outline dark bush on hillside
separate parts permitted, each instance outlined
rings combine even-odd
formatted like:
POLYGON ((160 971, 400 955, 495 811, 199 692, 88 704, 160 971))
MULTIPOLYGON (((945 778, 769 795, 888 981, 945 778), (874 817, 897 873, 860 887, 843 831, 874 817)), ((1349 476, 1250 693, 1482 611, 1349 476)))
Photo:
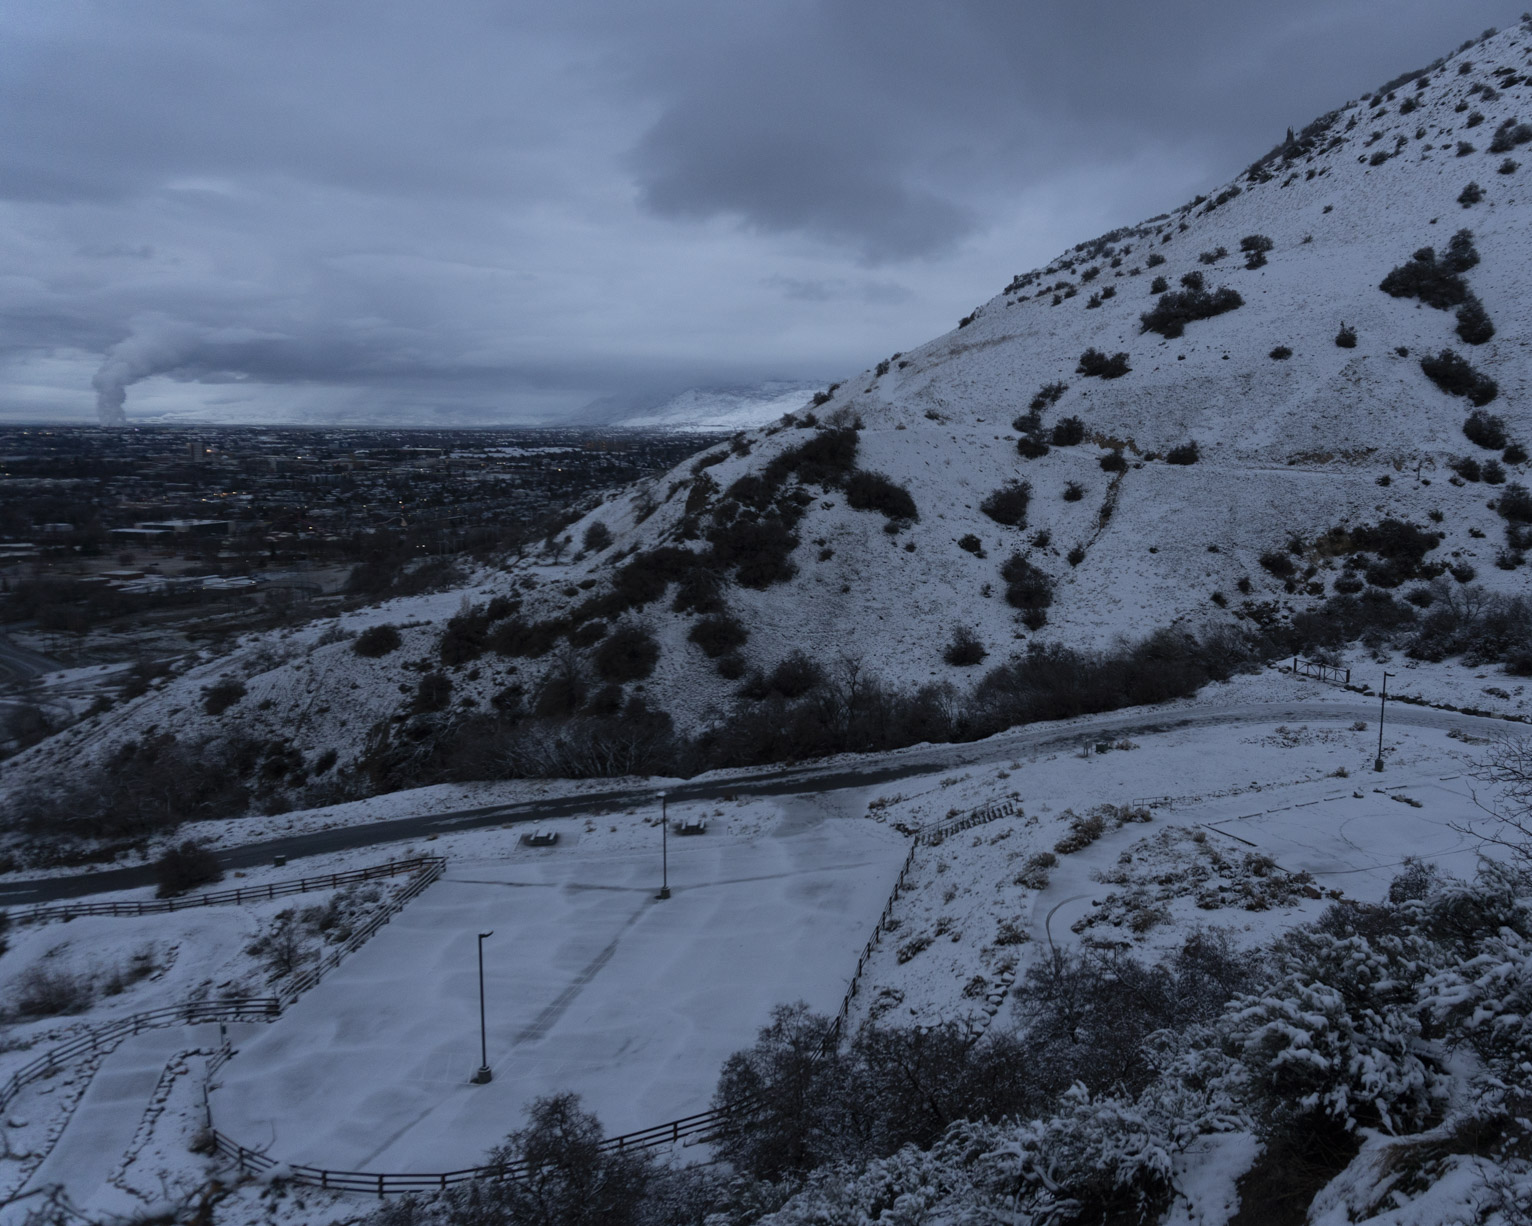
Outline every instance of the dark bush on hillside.
POLYGON ((1502 458, 1507 464, 1519 465, 1527 461, 1528 455, 1527 449, 1520 444, 1513 442, 1506 446, 1502 458))
POLYGON ((1012 422, 1012 428, 1022 434, 1034 434, 1042 429, 1042 418, 1040 413, 1034 409, 1024 414, 1017 416, 1012 422))
POLYGON ((690 572, 678 585, 671 607, 674 612, 704 614, 718 612, 723 608, 720 576, 713 570, 699 568, 690 572))
POLYGON ((641 680, 651 675, 660 655, 660 646, 651 631, 641 625, 627 624, 614 629, 595 652, 594 667, 601 680, 618 684, 641 680))
POLYGON ((846 483, 845 492, 847 504, 855 510, 875 511, 894 521, 918 521, 919 515, 914 500, 906 488, 899 485, 883 474, 859 469, 846 483))
POLYGON ((496 624, 487 638, 487 646, 498 655, 515 658, 536 658, 546 654, 569 628, 563 620, 552 620, 529 623, 519 618, 509 618, 496 624))
POLYGON ((795 651, 778 663, 769 674, 754 676, 742 689, 743 696, 757 702, 774 698, 791 700, 803 697, 823 685, 825 678, 823 669, 803 652, 795 651))
POLYGON ((1409 522, 1391 518, 1382 520, 1375 526, 1366 525, 1351 529, 1349 535, 1355 546, 1389 560, 1404 563, 1412 567, 1419 566, 1427 554, 1436 548, 1442 537, 1409 522))
POLYGON ((1470 296, 1458 310, 1456 329, 1457 334, 1464 343, 1472 345, 1484 344, 1495 336, 1495 327, 1482 303, 1475 296, 1470 296))
POLYGON ((449 703, 453 687, 451 679, 441 672, 431 672, 423 675, 418 683, 411 709, 417 713, 430 713, 445 709, 449 703))
POLYGON ((1506 520, 1517 523, 1532 523, 1532 494, 1524 484, 1514 483, 1505 486, 1497 501, 1496 510, 1506 520))
POLYGON ((214 853, 198 842, 187 840, 166 850, 155 863, 156 896, 160 898, 173 897, 195 888, 222 880, 224 873, 214 853))
POLYGON ((1414 624, 1417 616, 1411 606, 1395 599, 1385 591, 1370 589, 1358 595, 1334 595, 1317 608, 1295 614, 1291 622, 1290 633, 1298 650, 1309 650, 1316 647, 1336 648, 1359 639, 1366 643, 1377 643, 1381 638, 1414 624))
POLYGON ((1054 583, 1051 578, 1019 553, 1013 553, 1001 568, 1001 577, 1007 584, 1006 597, 1007 603, 1020 610, 1044 610, 1052 604, 1054 583))
POLYGON ((1484 197, 1483 189, 1475 182, 1470 182, 1462 191, 1457 198, 1457 202, 1464 208, 1470 207, 1482 201, 1484 197))
POLYGON ((1491 485, 1499 485, 1505 482, 1505 470, 1497 460, 1487 460, 1483 466, 1482 475, 1484 482, 1491 485))
POLYGON ((1502 122, 1497 129, 1489 149, 1492 154, 1508 153, 1518 146, 1532 142, 1532 125, 1521 123, 1513 117, 1502 122))
POLYGON ((1126 472, 1128 465, 1126 458, 1121 449, 1115 449, 1106 453, 1099 458, 1099 464, 1103 471, 1114 473, 1126 472))
POLYGON ((172 733, 159 733, 124 743, 97 765, 79 768, 45 788, 20 789, 9 796, 5 812, 9 828, 41 840, 36 850, 48 862, 62 862, 62 857, 80 855, 79 843, 94 843, 109 855, 112 848, 173 828, 183 822, 228 817, 244 811, 250 796, 244 780, 253 773, 260 759, 260 744, 234 735, 196 743, 178 741, 172 733))
POLYGON ((1436 309, 1445 310, 1463 303, 1471 296, 1467 284, 1459 274, 1478 260, 1470 236, 1454 250, 1450 248, 1447 258, 1438 261, 1434 248, 1426 247, 1415 252, 1410 262, 1396 267, 1388 273, 1379 285, 1381 290, 1396 298, 1415 298, 1436 309))
POLYGON ((1220 246, 1214 249, 1200 253, 1198 257, 1200 263, 1211 266, 1229 255, 1228 254, 1227 248, 1220 246))
POLYGON ((1086 350, 1079 360, 1076 372, 1089 377, 1099 377, 1105 379, 1115 379, 1130 372, 1129 355, 1123 351, 1109 357, 1093 347, 1086 350))
POLYGON ((1478 371, 1452 350, 1443 350, 1439 355, 1422 357, 1419 363, 1422 370, 1441 390, 1450 395, 1466 397, 1473 405, 1482 406, 1492 401, 1498 396, 1498 386, 1494 380, 1478 371))
POLYGON ((1205 287, 1206 280, 1204 274, 1199 270, 1194 270, 1182 275, 1179 280, 1184 289, 1195 291, 1202 291, 1205 287))
POLYGON ((1472 483, 1480 482, 1482 475, 1481 466, 1477 460, 1471 457, 1463 457, 1450 462, 1450 466, 1455 473, 1466 481, 1472 483))
POLYGON ((750 519, 740 516, 724 524, 715 525, 707 534, 714 560, 721 567, 734 570, 737 583, 747 588, 762 589, 791 579, 798 572, 790 557, 799 540, 779 517, 750 519))
POLYGON ((1507 435, 1504 420, 1497 415, 1487 413, 1481 410, 1475 410, 1464 420, 1463 433, 1472 442, 1485 449, 1498 451, 1507 446, 1507 435))
POLYGON ((1259 658, 1259 648, 1234 631, 1214 631, 1201 641, 1168 629, 1111 655, 1086 654, 1057 644, 1030 643, 1026 652, 989 671, 975 692, 974 731, 980 735, 1037 720, 1061 719, 1138 704, 1158 702, 1194 692, 1209 680, 1224 680, 1259 658))
POLYGON ((986 657, 988 653, 982 642, 970 627, 960 625, 954 628, 952 637, 943 652, 943 658, 948 665, 962 667, 977 665, 986 657))
POLYGON ((748 632, 740 621, 730 614, 725 613, 700 620, 692 628, 688 636, 689 640, 699 646, 707 657, 715 659, 738 649, 748 640, 748 632))
POLYGON ((587 528, 582 539, 582 548, 587 553, 598 553, 607 548, 612 542, 613 538, 610 529, 600 521, 594 521, 587 528))
POLYGON ((1047 455, 1050 450, 1049 444, 1036 434, 1028 434, 1018 440, 1017 446, 1018 454, 1025 459, 1035 459, 1047 455))
POLYGON ((475 606, 457 614, 449 620, 438 647, 439 658, 444 666, 455 667, 479 658, 486 648, 489 628, 489 620, 485 606, 475 606))
POLYGON ((539 688, 532 706, 533 716, 540 719, 566 719, 576 714, 585 702, 588 692, 587 684, 572 660, 565 660, 545 678, 539 688))
POLYGON ((1157 252, 1151 252, 1146 259, 1146 266, 1151 268, 1163 265, 1166 261, 1166 257, 1157 252))
POLYGON ((1474 245, 1472 232, 1465 228, 1456 232, 1449 242, 1448 250, 1443 258, 1443 264, 1450 272, 1461 273, 1466 272, 1479 264, 1481 258, 1474 245))
POLYGON ((1290 347, 1284 345, 1275 347, 1271 350, 1268 356, 1274 360, 1285 360, 1291 357, 1293 352, 1290 347))
POLYGON ((1187 323, 1207 319, 1244 306, 1243 298, 1235 291, 1226 286, 1210 293, 1202 288, 1168 292, 1160 297, 1152 310, 1141 315, 1141 331, 1155 332, 1169 339, 1180 338, 1187 323))
POLYGON ((382 623, 367 628, 358 634, 352 643, 352 649, 357 655, 369 658, 379 658, 401 647, 402 640, 397 627, 388 623, 382 623))
POLYGON ((236 677, 224 677, 202 691, 204 710, 210 717, 219 715, 242 699, 247 692, 244 683, 236 677))
POLYGON ((1068 390, 1068 385, 1060 381, 1055 381, 1044 385, 1032 399, 1029 406, 1030 410, 1037 413, 1057 403, 1068 390))
POLYGON ((1241 239, 1240 248, 1246 257, 1246 268, 1250 270, 1258 269, 1267 263, 1266 255, 1274 248, 1274 241, 1265 235, 1253 234, 1241 239))
POLYGON ((859 433, 851 427, 819 431, 798 447, 785 450, 768 463, 763 473, 766 482, 776 488, 788 475, 795 475, 804 484, 829 488, 840 486, 854 470, 859 443, 859 433))
POLYGON ((980 504, 980 510, 995 522, 1011 527, 1025 528, 1031 493, 1030 484, 1024 481, 1011 481, 985 498, 980 504))
POLYGON ((1259 559, 1259 564, 1270 573, 1281 579, 1291 579, 1296 573, 1296 566, 1291 556, 1287 552, 1273 550, 1263 553, 1259 559))
POLYGON ((969 533, 960 538, 957 542, 960 549, 980 557, 984 557, 984 549, 981 541, 975 534, 969 533))
POLYGON ((1152 279, 1149 292, 1153 295, 1157 295, 1165 293, 1169 288, 1169 284, 1166 278, 1162 275, 1157 275, 1152 279))
POLYGON ((1357 346, 1357 334, 1355 329, 1343 323, 1335 338, 1336 347, 1351 349, 1357 346))
POLYGON ((1054 425, 1051 437, 1052 444, 1059 446, 1072 446, 1083 442, 1086 436, 1086 428, 1084 423, 1079 417, 1070 416, 1062 419, 1054 425))
POLYGON ((1166 462, 1173 465, 1189 465, 1197 463, 1200 458, 1199 446, 1194 439, 1169 450, 1166 454, 1166 462))

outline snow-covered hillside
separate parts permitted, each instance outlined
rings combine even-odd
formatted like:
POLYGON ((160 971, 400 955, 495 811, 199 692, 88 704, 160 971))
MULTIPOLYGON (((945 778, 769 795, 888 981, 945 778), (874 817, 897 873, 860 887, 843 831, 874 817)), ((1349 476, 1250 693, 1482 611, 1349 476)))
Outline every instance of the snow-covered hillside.
POLYGON ((1172 213, 1082 244, 1041 269, 1017 277, 951 332, 842 382, 806 409, 616 497, 567 529, 568 554, 482 571, 467 591, 392 602, 329 624, 247 641, 128 706, 93 719, 18 758, 10 777, 36 780, 154 728, 194 740, 227 730, 284 744, 309 764, 333 749, 342 768, 432 704, 447 712, 535 709, 550 679, 610 711, 637 696, 694 730, 739 699, 740 678, 800 651, 829 667, 848 659, 898 685, 969 684, 981 670, 946 662, 956 627, 969 629, 992 664, 1037 640, 1094 648, 1164 627, 1277 617, 1360 580, 1345 569, 1360 543, 1328 532, 1398 519, 1439 535, 1431 568, 1496 591, 1525 592, 1527 573, 1492 504, 1508 488, 1454 475, 1464 456, 1519 482, 1531 440, 1532 305, 1522 285, 1532 243, 1532 31, 1524 25, 1459 52, 1424 74, 1323 117, 1218 189, 1172 213), (1498 387, 1484 411, 1502 418, 1505 438, 1491 451, 1463 435, 1472 400, 1440 389, 1421 365, 1450 349, 1498 387), (1379 286, 1426 246, 1412 279, 1437 297, 1477 299, 1494 329, 1379 286), (600 654, 624 625, 641 627, 659 648, 651 669, 602 668, 600 654), (1190 314, 1229 289, 1243 304, 1210 317, 1148 331, 1142 316, 1175 299, 1190 314), (1025 516, 1008 526, 984 511, 985 499, 1013 482, 1026 483, 1025 516), (353 633, 385 621, 399 627, 401 647, 372 658, 357 654, 353 633), (230 675, 246 689, 221 715, 207 715, 203 690, 230 675), (441 651, 448 620, 477 604, 483 612, 463 621, 469 649, 441 651), (1017 576, 1052 593, 1029 610, 1005 599, 1017 576), (437 672, 451 685, 423 702, 420 680, 437 672), (1081 373, 1089 350, 1106 358, 1104 376, 1081 373), (894 490, 858 474, 882 474, 912 500, 915 516, 894 490))
POLYGON ((616 423, 625 427, 705 431, 750 429, 771 423, 783 415, 801 409, 818 388, 800 382, 772 381, 748 387, 690 389, 655 407, 629 414, 616 423))

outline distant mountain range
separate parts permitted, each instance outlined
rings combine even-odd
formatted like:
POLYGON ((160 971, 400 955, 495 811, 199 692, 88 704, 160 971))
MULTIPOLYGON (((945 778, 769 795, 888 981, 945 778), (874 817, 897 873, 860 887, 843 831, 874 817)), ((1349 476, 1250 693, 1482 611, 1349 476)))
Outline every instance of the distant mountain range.
POLYGON ((756 428, 774 422, 785 414, 801 410, 820 386, 808 383, 778 380, 743 386, 694 388, 651 404, 618 401, 610 398, 589 406, 585 414, 611 425, 678 430, 732 431, 756 428))

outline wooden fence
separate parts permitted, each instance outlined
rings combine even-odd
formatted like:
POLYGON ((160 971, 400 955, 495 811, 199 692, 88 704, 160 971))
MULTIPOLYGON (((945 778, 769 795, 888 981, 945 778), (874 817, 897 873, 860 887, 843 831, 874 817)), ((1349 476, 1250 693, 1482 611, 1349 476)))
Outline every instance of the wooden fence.
POLYGON ((80 1056, 106 1050, 127 1037, 152 1028, 216 1021, 269 1021, 280 1013, 281 1003, 277 997, 258 997, 186 1003, 138 1013, 92 1028, 53 1048, 14 1071, 0 1087, 0 1113, 5 1110, 27 1084, 56 1072, 80 1056))
POLYGON ((420 856, 343 872, 325 874, 299 879, 174 898, 133 901, 41 905, 10 912, 10 919, 17 924, 63 921, 85 916, 137 916, 166 913, 216 905, 237 905, 305 893, 415 872, 437 861, 445 862, 441 857, 420 856))

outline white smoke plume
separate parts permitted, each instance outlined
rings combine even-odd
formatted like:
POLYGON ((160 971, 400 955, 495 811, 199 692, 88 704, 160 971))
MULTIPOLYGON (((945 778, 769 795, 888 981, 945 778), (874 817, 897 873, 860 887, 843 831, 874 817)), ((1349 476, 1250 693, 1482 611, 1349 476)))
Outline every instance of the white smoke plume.
POLYGON ((92 382, 97 395, 97 407, 100 424, 104 426, 121 426, 127 424, 124 409, 127 386, 153 375, 170 371, 184 364, 197 349, 201 339, 200 330, 160 315, 135 317, 130 336, 109 349, 92 382))

